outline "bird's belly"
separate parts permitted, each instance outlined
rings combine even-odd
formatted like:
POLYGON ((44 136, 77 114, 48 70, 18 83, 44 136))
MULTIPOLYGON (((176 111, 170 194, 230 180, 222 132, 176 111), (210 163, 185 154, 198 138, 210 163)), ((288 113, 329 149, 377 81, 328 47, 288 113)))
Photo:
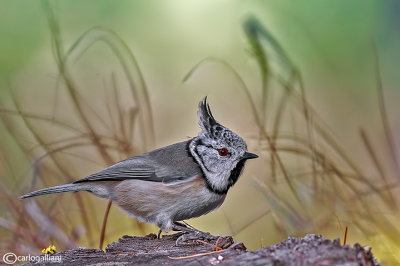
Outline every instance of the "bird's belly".
POLYGON ((208 190, 204 180, 200 175, 189 180, 174 184, 167 184, 159 182, 155 182, 138 180, 125 180, 115 186, 113 193, 113 200, 119 207, 126 211, 139 220, 149 223, 153 223, 165 228, 165 224, 175 221, 179 221, 203 215, 216 209, 223 203, 225 196, 216 194, 208 190))

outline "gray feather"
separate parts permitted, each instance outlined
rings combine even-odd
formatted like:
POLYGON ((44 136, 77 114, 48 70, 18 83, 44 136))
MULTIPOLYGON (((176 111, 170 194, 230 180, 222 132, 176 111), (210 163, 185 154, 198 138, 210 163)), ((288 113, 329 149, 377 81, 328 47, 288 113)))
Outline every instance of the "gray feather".
POLYGON ((188 179, 201 173, 201 169, 191 156, 188 150, 189 141, 185 141, 161 148, 145 154, 127 159, 111 166, 99 172, 84 178, 78 180, 74 182, 75 184, 79 183, 95 181, 118 181, 130 179, 134 179, 146 181, 169 183, 179 182, 188 179))
POLYGON ((65 184, 57 186, 48 188, 47 188, 32 192, 26 194, 20 197, 20 199, 21 199, 38 196, 42 195, 58 193, 71 192, 75 192, 83 190, 83 186, 82 185, 72 184, 65 184))

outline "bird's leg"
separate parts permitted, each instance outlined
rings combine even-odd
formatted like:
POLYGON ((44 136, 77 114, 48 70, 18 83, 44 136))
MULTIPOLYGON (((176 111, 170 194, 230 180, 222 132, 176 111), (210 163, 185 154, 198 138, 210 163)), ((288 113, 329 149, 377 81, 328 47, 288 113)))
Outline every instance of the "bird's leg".
POLYGON ((183 224, 178 222, 174 222, 172 229, 172 230, 185 232, 185 234, 181 235, 176 241, 176 245, 178 246, 183 242, 187 241, 188 240, 193 240, 202 239, 212 241, 212 240, 216 240, 218 237, 212 235, 195 229, 190 228, 187 226, 183 224))
MULTIPOLYGON (((179 226, 183 226, 182 227, 188 228, 185 221, 184 223, 179 222, 175 222, 173 223, 179 226)), ((163 232, 161 228, 160 228, 157 235, 157 238, 160 239, 161 235, 162 231, 163 232)), ((184 231, 182 230, 177 230, 173 229, 171 230, 178 231, 184 231)), ((183 232, 181 233, 183 234, 187 231, 183 232)))

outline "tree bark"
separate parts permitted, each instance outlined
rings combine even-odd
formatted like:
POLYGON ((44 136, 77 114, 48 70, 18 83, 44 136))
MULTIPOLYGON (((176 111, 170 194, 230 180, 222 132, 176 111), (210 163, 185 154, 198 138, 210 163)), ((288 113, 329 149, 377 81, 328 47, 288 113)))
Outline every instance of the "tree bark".
POLYGON ((307 235, 302 238, 291 237, 272 246, 261 248, 255 251, 246 251, 246 247, 241 243, 234 242, 232 237, 221 237, 218 241, 218 252, 216 252, 215 241, 208 244, 203 241, 191 240, 183 245, 177 246, 175 242, 179 234, 166 235, 159 239, 153 233, 144 237, 124 236, 117 241, 110 244, 106 247, 105 251, 98 249, 76 248, 53 254, 51 256, 61 256, 61 263, 45 261, 30 263, 25 265, 129 265, 254 265, 340 265, 353 266, 366 265, 380 265, 373 256, 369 248, 364 248, 357 244, 352 247, 347 245, 341 246, 339 238, 332 241, 316 235, 307 235))

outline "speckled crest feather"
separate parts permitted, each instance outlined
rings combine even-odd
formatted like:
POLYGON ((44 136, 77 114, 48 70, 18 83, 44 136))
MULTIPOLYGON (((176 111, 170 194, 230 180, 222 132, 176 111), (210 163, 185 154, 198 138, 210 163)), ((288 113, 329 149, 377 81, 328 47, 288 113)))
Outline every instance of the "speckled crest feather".
POLYGON ((209 138, 216 140, 223 138, 228 142, 234 145, 239 146, 244 149, 248 148, 241 138, 236 134, 216 121, 212 113, 209 105, 207 102, 207 96, 199 103, 198 116, 199 124, 203 131, 202 133, 209 138))
POLYGON ((226 136, 220 136, 229 134, 228 130, 217 121, 215 119, 207 102, 207 97, 206 97, 199 103, 198 116, 199 124, 202 129, 204 134, 208 137, 215 140, 226 136))
POLYGON ((202 129, 206 132, 210 132, 212 129, 214 127, 220 124, 215 120, 215 118, 213 116, 209 106, 207 102, 207 97, 206 97, 199 103, 198 116, 199 124, 202 129))

